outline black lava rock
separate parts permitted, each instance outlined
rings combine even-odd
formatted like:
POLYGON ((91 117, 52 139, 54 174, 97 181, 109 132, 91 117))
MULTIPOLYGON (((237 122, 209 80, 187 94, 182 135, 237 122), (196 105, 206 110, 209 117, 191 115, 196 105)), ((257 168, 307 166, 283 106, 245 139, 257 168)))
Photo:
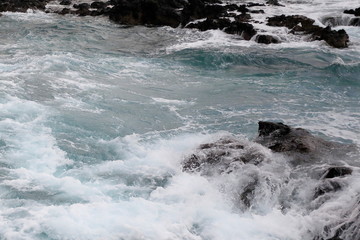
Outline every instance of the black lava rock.
POLYGON ((348 14, 352 14, 356 16, 360 16, 360 7, 358 8, 349 10, 345 10, 344 13, 348 14))
POLYGON ((322 178, 326 178, 328 179, 330 178, 341 177, 343 176, 352 174, 352 169, 347 167, 335 166, 333 167, 331 167, 324 173, 322 178))

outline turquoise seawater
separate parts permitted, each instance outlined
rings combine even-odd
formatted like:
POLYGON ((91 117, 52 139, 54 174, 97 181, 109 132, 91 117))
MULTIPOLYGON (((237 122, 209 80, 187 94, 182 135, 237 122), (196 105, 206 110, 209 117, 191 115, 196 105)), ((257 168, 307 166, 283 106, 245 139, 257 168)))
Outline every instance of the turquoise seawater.
MULTIPOLYGON (((244 175, 253 174, 270 179, 271 184, 258 193, 259 204, 246 212, 236 206, 237 189, 250 180, 243 176, 222 176, 217 179, 209 179, 198 174, 182 173, 180 162, 200 144, 230 134, 250 142, 257 134, 257 122, 261 120, 280 121, 293 126, 305 128, 327 140, 358 145, 360 141, 360 58, 359 50, 360 28, 346 27, 352 43, 348 49, 334 49, 321 42, 309 43, 287 43, 266 46, 244 41, 219 31, 199 32, 192 30, 167 28, 123 27, 99 18, 66 17, 41 13, 5 13, 0 20, 0 239, 258 239, 270 240, 310 239, 338 215, 338 206, 350 205, 360 189, 358 182, 359 171, 355 171, 343 192, 313 211, 315 203, 310 201, 306 189, 288 202, 295 207, 284 213, 278 203, 301 184, 313 186, 317 183, 310 178, 296 179, 288 185, 291 167, 285 159, 255 144, 255 148, 265 153, 273 162, 258 169, 249 168, 244 175)), ((358 169, 360 161, 359 155, 336 161, 358 169)), ((318 169, 335 161, 330 159, 319 164, 318 169)))

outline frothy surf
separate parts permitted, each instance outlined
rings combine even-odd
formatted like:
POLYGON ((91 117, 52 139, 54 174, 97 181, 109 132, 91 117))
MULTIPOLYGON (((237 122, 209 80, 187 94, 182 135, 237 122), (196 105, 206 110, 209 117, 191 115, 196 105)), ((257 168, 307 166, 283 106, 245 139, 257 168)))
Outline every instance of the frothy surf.
MULTIPOLYGON (((310 42, 295 37, 276 45, 260 45, 252 41, 244 41, 219 31, 198 32, 193 30, 176 28, 121 28, 102 18, 82 18, 31 12, 25 13, 4 13, 0 20, 0 32, 4 33, 4 41, 0 48, 0 233, 2 239, 223 239, 271 240, 329 239, 341 223, 350 226, 341 239, 350 240, 359 229, 359 190, 360 159, 357 151, 341 159, 327 159, 294 166, 289 156, 275 153, 253 141, 256 136, 258 120, 283 121, 293 126, 302 127, 325 139, 346 144, 359 144, 360 115, 359 110, 359 28, 345 26, 352 42, 348 49, 332 49, 321 42, 310 42), (260 165, 248 164, 236 165, 232 172, 207 174, 200 172, 184 172, 182 168, 184 160, 198 151, 200 145, 215 141, 225 137, 240 139, 246 150, 261 154, 266 160, 260 165), (350 167, 352 174, 331 179, 321 178, 332 165, 350 167), (255 186, 251 201, 244 203, 241 194, 252 182, 255 186), (331 181, 335 181, 342 189, 333 192, 331 181), (315 191, 324 192, 314 198, 315 191)), ((285 7, 266 7, 265 15, 258 15, 258 22, 271 15, 285 13, 303 14, 315 18, 318 24, 326 24, 324 17, 358 3, 350 0, 345 3, 337 1, 284 1, 285 7)), ((288 33, 260 24, 264 31, 288 38, 288 33)), ((345 18, 337 23, 347 23, 345 18)))

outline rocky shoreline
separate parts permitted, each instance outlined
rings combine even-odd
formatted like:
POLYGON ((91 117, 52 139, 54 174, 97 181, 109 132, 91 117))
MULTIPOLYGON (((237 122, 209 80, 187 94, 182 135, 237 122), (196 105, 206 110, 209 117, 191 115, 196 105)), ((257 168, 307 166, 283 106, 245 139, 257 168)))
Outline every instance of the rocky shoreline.
MULTIPOLYGON (((258 136, 253 142, 244 141, 231 136, 226 136, 212 142, 202 144, 192 153, 185 157, 181 167, 184 172, 199 174, 210 179, 230 175, 243 176, 248 179, 247 183, 237 190, 238 197, 235 204, 245 211, 256 205, 259 197, 263 191, 263 181, 264 177, 272 187, 274 192, 278 191, 275 186, 283 184, 283 187, 290 183, 292 178, 298 181, 296 173, 292 174, 281 183, 271 183, 271 179, 266 176, 257 176, 257 169, 261 169, 267 162, 272 161, 263 150, 259 144, 280 156, 286 155, 293 172, 297 172, 298 167, 305 164, 314 166, 319 165, 323 166, 321 171, 310 170, 318 168, 308 168, 306 174, 311 176, 317 182, 309 190, 310 212, 319 208, 346 187, 346 179, 353 174, 352 166, 338 165, 346 154, 356 151, 356 146, 337 143, 325 140, 313 135, 308 131, 302 128, 294 128, 282 123, 259 121, 258 136), (338 164, 325 164, 320 160, 329 157, 339 159, 338 164)), ((344 206, 343 213, 335 222, 330 222, 318 233, 314 233, 314 240, 338 240, 359 239, 359 233, 356 229, 360 228, 360 195, 357 195, 356 204, 349 206, 344 206)), ((283 202, 279 201, 285 213, 289 207, 289 199, 283 202)))
MULTIPOLYGON (((219 29, 228 34, 239 35, 244 40, 253 40, 262 44, 273 44, 280 43, 281 39, 277 36, 265 33, 255 27, 254 24, 258 23, 252 16, 265 13, 264 7, 269 6, 280 7, 285 6, 276 0, 270 0, 264 3, 228 4, 224 3, 219 0, 120 0, 85 2, 74 2, 71 0, 59 0, 55 1, 45 0, 0 0, 0 12, 10 11, 13 12, 25 12, 29 9, 40 10, 49 13, 55 13, 64 15, 69 14, 73 14, 81 16, 105 16, 117 23, 130 26, 141 25, 152 27, 165 26, 197 29, 203 31, 215 29, 219 29), (46 8, 49 3, 58 4, 57 9, 46 8)), ((337 48, 344 48, 348 47, 349 37, 345 30, 333 30, 330 25, 323 27, 316 24, 314 20, 302 15, 277 15, 268 18, 263 24, 273 27, 282 28, 284 27, 288 29, 288 34, 299 35, 308 37, 308 41, 316 41, 323 40, 330 46, 337 48)), ((357 17, 360 13, 360 8, 345 10, 344 14, 356 16, 348 24, 355 26, 360 25, 360 19, 357 17)), ((327 19, 330 24, 332 19, 327 19)))

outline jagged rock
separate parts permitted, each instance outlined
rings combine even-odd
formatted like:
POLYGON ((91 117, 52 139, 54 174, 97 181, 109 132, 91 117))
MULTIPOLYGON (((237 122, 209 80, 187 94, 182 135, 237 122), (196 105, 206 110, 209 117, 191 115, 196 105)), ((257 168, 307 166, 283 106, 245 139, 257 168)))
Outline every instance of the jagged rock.
POLYGON ((333 166, 335 167, 331 167, 328 169, 326 171, 323 175, 322 178, 330 178, 341 177, 343 176, 352 174, 352 169, 347 167, 339 166, 333 166))
POLYGON ((60 11, 56 13, 63 15, 64 15, 72 13, 71 11, 72 10, 68 8, 64 8, 60 11))
POLYGON ((230 24, 230 20, 226 19, 210 19, 208 18, 204 21, 202 21, 194 23, 191 23, 185 27, 190 28, 196 28, 200 30, 201 31, 205 31, 213 29, 220 29, 220 30, 226 27, 230 24))
POLYGON ((268 26, 283 26, 291 29, 291 33, 298 34, 311 34, 311 40, 323 40, 327 42, 331 46, 337 48, 346 48, 349 41, 349 37, 346 32, 342 29, 337 31, 333 30, 329 27, 323 28, 314 24, 315 21, 304 16, 299 15, 295 15, 291 16, 279 15, 281 16, 275 16, 268 19, 268 26))
POLYGON ((271 26, 286 27, 290 29, 296 29, 293 31, 307 31, 305 32, 313 31, 314 25, 313 25, 315 21, 314 20, 301 15, 293 15, 289 16, 281 15, 280 15, 268 18, 268 22, 267 25, 271 26))
POLYGON ((217 173, 227 172, 231 172, 237 164, 252 164, 256 165, 260 163, 264 160, 265 156, 259 151, 252 146, 232 137, 224 137, 220 139, 211 143, 203 144, 199 146, 195 153, 191 155, 184 160, 182 164, 183 171, 193 172, 194 171, 200 172, 205 175, 212 175, 214 171, 217 173))
POLYGON ((352 14, 356 16, 360 16, 360 7, 358 8, 349 10, 345 10, 344 13, 348 14, 352 14))
POLYGON ((71 3, 71 0, 62 0, 60 3, 60 5, 71 5, 72 1, 71 3))
POLYGON ((209 5, 204 2, 200 0, 189 0, 188 3, 181 12, 182 24, 184 26, 190 22, 199 19, 208 18, 212 19, 221 17, 225 16, 226 12, 226 7, 217 4, 213 5, 209 5))
POLYGON ((107 3, 99 1, 95 1, 97 2, 92 2, 90 6, 92 8, 99 9, 103 9, 107 7, 107 3))
POLYGON ((275 44, 280 43, 280 42, 279 38, 269 35, 257 35, 255 39, 256 42, 266 44, 271 44, 271 43, 275 44))
POLYGON ((237 15, 234 17, 236 21, 241 22, 248 22, 251 18, 250 14, 243 13, 239 15, 237 15))
POLYGON ((247 7, 261 6, 265 6, 265 4, 259 3, 249 2, 248 4, 247 2, 247 7))
POLYGON ((292 128, 282 123, 259 121, 259 134, 255 141, 260 144, 270 149, 275 152, 281 152, 293 156, 297 160, 312 160, 329 155, 333 157, 338 156, 342 156, 352 150, 353 146, 327 141, 318 137, 314 136, 306 130, 301 128, 292 128))
POLYGON ((25 12, 29 9, 41 10, 45 10, 45 7, 48 1, 49 0, 1 0, 0 3, 0 12, 10 11, 13 12, 25 12))
POLYGON ((265 3, 269 5, 280 6, 285 6, 281 4, 280 4, 278 0, 269 0, 265 3))
POLYGON ((118 2, 109 12, 109 18, 114 21, 123 24, 132 25, 165 26, 177 27, 181 22, 181 18, 180 14, 173 8, 166 4, 166 1, 143 0, 143 1, 138 0, 132 1, 128 1, 124 0, 118 2))
POLYGON ((225 32, 229 34, 235 34, 240 35, 246 40, 250 40, 257 32, 252 25, 248 23, 244 23, 239 21, 233 21, 235 22, 231 22, 230 26, 226 28, 225 27, 225 32))
POLYGON ((337 30, 331 30, 331 26, 329 26, 316 32, 313 32, 312 37, 315 40, 323 40, 331 46, 337 48, 344 48, 348 47, 349 37, 345 30, 343 29, 337 30))
POLYGON ((264 10, 251 10, 250 13, 258 14, 262 14, 265 13, 264 10))
POLYGON ((88 9, 90 8, 90 4, 86 3, 82 3, 78 4, 74 4, 73 6, 76 10, 77 9, 81 10, 88 9))
POLYGON ((352 18, 349 23, 350 26, 360 26, 360 18, 352 18))

